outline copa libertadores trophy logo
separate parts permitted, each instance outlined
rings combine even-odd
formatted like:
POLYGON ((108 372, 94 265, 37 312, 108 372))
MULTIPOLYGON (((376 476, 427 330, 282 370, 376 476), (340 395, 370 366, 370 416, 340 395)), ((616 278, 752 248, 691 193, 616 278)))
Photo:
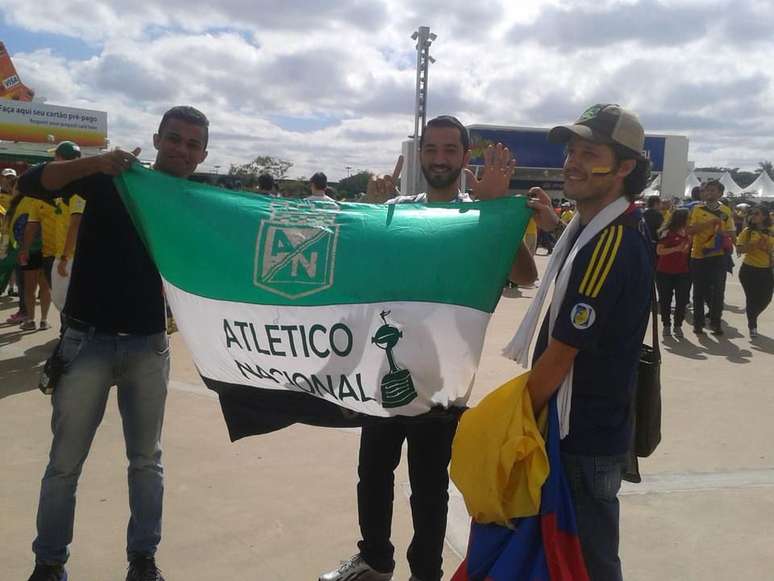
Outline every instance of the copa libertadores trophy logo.
POLYGON ((385 350, 390 368, 389 372, 381 378, 381 391, 382 407, 387 408, 396 408, 406 405, 418 396, 417 395, 409 369, 401 369, 397 366, 393 354, 393 349, 403 336, 403 332, 388 323, 386 318, 391 311, 383 311, 379 314, 384 323, 377 331, 371 340, 379 348, 385 350))

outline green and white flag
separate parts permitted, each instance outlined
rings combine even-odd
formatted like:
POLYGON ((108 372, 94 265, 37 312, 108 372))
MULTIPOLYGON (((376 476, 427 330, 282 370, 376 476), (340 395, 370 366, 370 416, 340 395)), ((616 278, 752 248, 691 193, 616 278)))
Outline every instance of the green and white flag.
POLYGON ((462 406, 467 402, 481 355, 487 324, 497 303, 530 213, 523 198, 507 198, 477 203, 376 205, 279 199, 250 193, 232 192, 135 167, 116 179, 117 187, 163 278, 166 295, 178 326, 207 386, 218 391, 232 438, 274 430, 296 422, 333 426, 358 425, 376 418, 416 416, 462 406))

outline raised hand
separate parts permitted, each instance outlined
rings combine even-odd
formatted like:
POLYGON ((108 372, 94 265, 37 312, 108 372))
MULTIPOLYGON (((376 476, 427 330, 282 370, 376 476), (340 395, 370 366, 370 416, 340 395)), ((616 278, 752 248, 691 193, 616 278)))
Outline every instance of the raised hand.
POLYGON ((499 143, 495 146, 489 145, 484 153, 484 167, 479 180, 469 169, 465 169, 467 179, 471 187, 472 194, 475 199, 482 200, 492 199, 505 196, 507 193, 511 178, 516 166, 516 161, 508 148, 499 143))
POLYGON ((550 196, 542 189, 538 187, 534 187, 529 190, 529 196, 527 204, 534 212, 533 216, 538 227, 547 232, 551 232, 556 228, 560 221, 553 208, 550 196))
POLYGON ((363 202, 377 204, 384 203, 398 194, 398 190, 397 186, 402 170, 404 159, 401 154, 397 161, 392 175, 377 176, 373 176, 369 181, 365 198, 363 198, 363 202))
POLYGON ((130 168, 132 164, 136 161, 141 150, 139 147, 130 152, 125 151, 118 148, 114 150, 92 158, 97 167, 98 172, 113 176, 117 176, 124 171, 130 168))

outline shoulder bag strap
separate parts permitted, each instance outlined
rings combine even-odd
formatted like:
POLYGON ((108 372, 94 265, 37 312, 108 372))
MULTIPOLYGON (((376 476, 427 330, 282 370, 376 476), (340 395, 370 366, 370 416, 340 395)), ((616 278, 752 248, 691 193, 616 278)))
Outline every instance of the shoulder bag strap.
POLYGON ((658 336, 657 322, 658 318, 657 307, 657 297, 656 293, 655 280, 653 281, 651 292, 651 308, 652 330, 652 347, 659 361, 661 360, 660 347, 658 336))

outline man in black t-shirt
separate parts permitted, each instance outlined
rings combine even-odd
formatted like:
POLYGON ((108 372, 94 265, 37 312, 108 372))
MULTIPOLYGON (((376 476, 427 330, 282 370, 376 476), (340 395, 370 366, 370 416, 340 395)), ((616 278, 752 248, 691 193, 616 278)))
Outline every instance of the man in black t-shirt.
MULTIPOLYGON (((127 533, 128 581, 164 581, 153 559, 161 536, 163 477, 160 440, 169 374, 169 347, 165 329, 165 308, 161 278, 137 233, 111 179, 135 163, 140 149, 130 152, 120 150, 71 161, 56 161, 34 167, 19 179, 19 187, 25 194, 50 199, 61 194, 77 193, 87 201, 79 232, 78 247, 64 311, 65 326, 57 354, 65 366, 52 397, 53 411, 52 422, 53 440, 48 467, 43 477, 37 519, 37 537, 33 544, 37 564, 29 581, 62 581, 68 577, 64 568, 72 538, 77 483, 94 436, 104 414, 110 388, 116 384, 127 452, 130 517, 127 533)), ((175 177, 188 178, 207 155, 208 119, 193 107, 175 107, 166 112, 153 139, 157 153, 154 168, 175 177)))
POLYGON ((581 247, 571 264, 568 282, 551 330, 549 317, 544 321, 535 350, 535 361, 527 384, 536 412, 543 408, 558 388, 571 387, 568 432, 561 442, 562 461, 572 492, 582 550, 590 578, 596 581, 615 581, 623 578, 618 554, 619 506, 617 497, 626 456, 631 444, 630 408, 633 404, 635 375, 649 314, 653 272, 652 257, 639 212, 631 202, 644 189, 650 166, 643 156, 644 132, 636 116, 616 105, 597 105, 587 110, 575 124, 553 128, 548 139, 568 145, 564 168, 565 196, 576 201, 580 220, 577 241, 589 227, 588 242, 581 247))
POLYGON ((661 209, 661 200, 659 196, 655 195, 651 195, 647 199, 646 203, 647 207, 643 214, 643 218, 647 226, 648 233, 655 250, 655 245, 659 240, 658 232, 663 223, 664 219, 661 209))

